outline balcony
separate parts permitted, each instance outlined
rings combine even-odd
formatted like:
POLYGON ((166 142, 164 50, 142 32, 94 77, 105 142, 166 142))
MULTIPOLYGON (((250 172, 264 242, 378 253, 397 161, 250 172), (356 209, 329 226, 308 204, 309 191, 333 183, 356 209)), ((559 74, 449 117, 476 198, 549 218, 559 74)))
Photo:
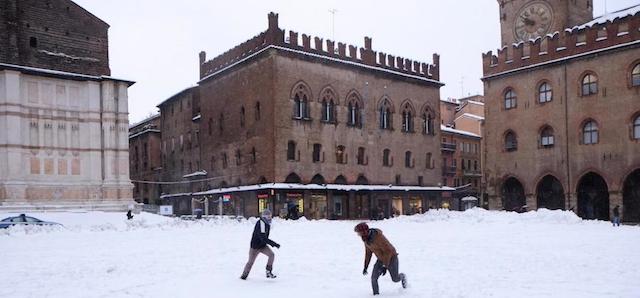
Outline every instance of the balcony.
POLYGON ((443 143, 445 142, 441 143, 441 150, 444 151, 451 152, 455 152, 457 148, 457 144, 453 143, 443 143))
POLYGON ((467 169, 463 170, 463 175, 466 177, 482 177, 482 172, 479 170, 472 170, 467 169))
POLYGON ((442 172, 444 176, 455 176, 457 172, 457 167, 449 166, 444 166, 442 170, 444 172, 442 172))

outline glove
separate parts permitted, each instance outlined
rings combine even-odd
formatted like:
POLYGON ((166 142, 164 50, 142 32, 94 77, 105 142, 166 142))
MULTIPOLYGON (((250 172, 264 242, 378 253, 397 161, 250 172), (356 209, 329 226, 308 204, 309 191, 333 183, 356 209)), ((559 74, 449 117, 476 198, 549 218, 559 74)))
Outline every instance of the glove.
POLYGON ((383 276, 386 275, 387 271, 387 268, 386 267, 382 267, 381 271, 381 275, 383 276))
POLYGON ((367 275, 368 273, 366 268, 364 269, 363 269, 362 273, 363 275, 367 275))

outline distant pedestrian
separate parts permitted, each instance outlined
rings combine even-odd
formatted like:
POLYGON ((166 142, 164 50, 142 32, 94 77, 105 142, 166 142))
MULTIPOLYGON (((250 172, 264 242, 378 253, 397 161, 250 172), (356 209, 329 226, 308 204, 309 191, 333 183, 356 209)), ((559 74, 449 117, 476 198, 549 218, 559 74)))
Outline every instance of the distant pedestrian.
POLYGON ((127 215, 127 219, 129 220, 133 219, 134 215, 133 217, 132 212, 131 210, 128 210, 127 215))
POLYGON ((613 225, 615 228, 616 224, 618 226, 620 226, 620 216, 619 205, 616 205, 613 210, 613 225))
POLYGON ((261 217, 255 225, 250 245, 249 259, 244 268, 244 270, 240 278, 246 280, 257 257, 260 252, 268 257, 268 261, 266 267, 266 278, 277 278, 272 272, 274 259, 274 253, 267 245, 278 248, 280 248, 280 245, 269 238, 272 215, 271 211, 269 209, 265 209, 262 213, 261 217))
POLYGON ((365 260, 364 264, 363 275, 367 275, 368 268, 372 255, 375 254, 377 260, 374 266, 371 277, 372 290, 374 295, 379 295, 378 279, 381 275, 385 275, 389 271, 391 278, 393 282, 401 282, 403 288, 407 288, 407 281, 404 273, 399 273, 399 266, 398 255, 395 249, 379 229, 370 229, 366 223, 360 223, 353 229, 361 238, 364 243, 365 249, 365 260))

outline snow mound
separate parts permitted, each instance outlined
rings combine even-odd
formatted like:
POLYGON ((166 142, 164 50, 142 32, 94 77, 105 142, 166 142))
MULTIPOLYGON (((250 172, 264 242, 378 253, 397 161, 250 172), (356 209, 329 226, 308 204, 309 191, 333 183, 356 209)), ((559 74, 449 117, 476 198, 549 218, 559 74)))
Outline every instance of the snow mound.
POLYGON ((515 223, 537 223, 560 224, 577 224, 584 221, 571 211, 541 209, 520 214, 515 212, 495 211, 490 211, 480 208, 474 208, 463 212, 453 211, 445 209, 430 210, 424 214, 411 216, 401 216, 390 220, 392 221, 407 222, 428 222, 451 221, 466 223, 504 223, 508 224, 515 223))

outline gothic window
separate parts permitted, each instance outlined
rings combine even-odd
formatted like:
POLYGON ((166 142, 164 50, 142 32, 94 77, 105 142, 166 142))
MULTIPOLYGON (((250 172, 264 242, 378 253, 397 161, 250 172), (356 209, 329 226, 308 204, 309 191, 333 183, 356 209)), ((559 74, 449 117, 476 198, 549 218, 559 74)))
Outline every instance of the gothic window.
POLYGON ((546 82, 543 82, 539 87, 538 93, 539 95, 539 103, 543 103, 550 102, 552 99, 552 89, 550 84, 546 82))
POLYGON ((332 90, 328 88, 323 91, 321 96, 322 108, 322 122, 329 123, 336 123, 336 98, 335 94, 332 90))
POLYGON ((294 108, 293 115, 295 119, 303 119, 308 120, 310 119, 309 114, 309 105, 310 93, 307 87, 303 83, 299 83, 296 87, 294 91, 295 92, 293 96, 294 104, 294 108))
POLYGON ((348 126, 357 127, 362 128, 362 119, 361 110, 363 107, 362 101, 356 92, 352 92, 347 98, 348 113, 348 117, 347 122, 348 126))
POLYGON ((434 120, 435 119, 434 114, 430 108, 426 108, 423 113, 422 116, 422 133, 426 135, 435 135, 435 131, 434 120))
POLYGON ((414 114, 413 109, 410 103, 405 103, 403 107, 402 116, 402 131, 407 133, 412 132, 414 131, 413 122, 414 114))
POLYGON ((392 120, 391 115, 392 117, 392 110, 391 105, 389 101, 385 99, 382 104, 381 104, 379 109, 380 117, 380 129, 387 130, 391 130, 392 128, 391 122, 392 120))
POLYGON ((504 99, 504 108, 508 110, 508 109, 512 109, 516 107, 517 105, 517 97, 515 91, 512 90, 514 89, 509 89, 505 92, 504 99))
POLYGON ((592 73, 586 75, 582 78, 581 91, 582 96, 587 96, 595 94, 599 93, 598 92, 598 77, 594 74, 590 74, 592 73))
POLYGON ((505 135, 505 150, 508 151, 516 151, 517 149, 517 138, 514 132, 510 131, 508 131, 505 135))
POLYGON ((384 149, 383 154, 383 166, 391 167, 390 154, 390 150, 388 149, 384 149))
POLYGON ((547 147, 553 147, 555 142, 553 128, 552 128, 548 126, 541 131, 540 142, 541 140, 541 146, 546 148, 547 147))
POLYGON ((640 86, 640 64, 638 64, 633 68, 632 73, 632 86, 640 86))
POLYGON ((596 122, 592 120, 588 120, 583 126, 583 144, 597 144, 598 142, 599 135, 598 130, 598 126, 596 122))
POLYGON ((296 143, 293 141, 289 141, 287 147, 287 160, 290 161, 295 161, 296 159, 296 143))
POLYGON ((345 147, 341 145, 340 145, 336 147, 336 163, 341 164, 346 164, 345 149, 345 147))

